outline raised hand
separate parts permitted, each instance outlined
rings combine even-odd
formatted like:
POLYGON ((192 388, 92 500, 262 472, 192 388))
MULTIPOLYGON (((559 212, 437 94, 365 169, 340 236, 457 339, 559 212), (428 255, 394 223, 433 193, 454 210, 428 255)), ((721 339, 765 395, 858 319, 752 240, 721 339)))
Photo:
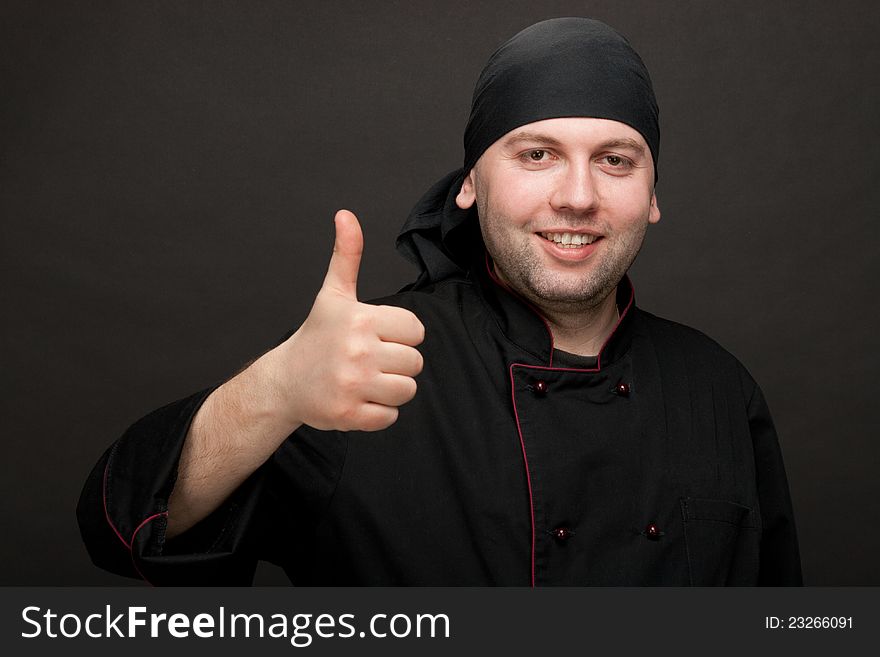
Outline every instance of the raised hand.
POLYGON ((298 331, 274 351, 273 386, 292 423, 303 423, 318 429, 355 430, 371 431, 386 428, 395 422, 398 416, 398 407, 412 399, 416 393, 415 376, 422 370, 423 358, 415 347, 424 340, 424 327, 413 313, 402 308, 364 304, 357 301, 357 280, 363 246, 362 232, 355 214, 341 209, 335 216, 336 239, 327 274, 308 317, 298 331))

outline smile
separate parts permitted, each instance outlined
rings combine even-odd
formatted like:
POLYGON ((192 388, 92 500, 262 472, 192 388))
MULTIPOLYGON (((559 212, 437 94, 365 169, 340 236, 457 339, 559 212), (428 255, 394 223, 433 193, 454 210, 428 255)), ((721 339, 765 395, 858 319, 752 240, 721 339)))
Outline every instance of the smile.
POLYGON ((565 232, 561 233, 545 232, 539 233, 539 235, 545 239, 555 243, 558 247, 573 249, 588 245, 596 241, 601 236, 579 233, 571 233, 565 232))

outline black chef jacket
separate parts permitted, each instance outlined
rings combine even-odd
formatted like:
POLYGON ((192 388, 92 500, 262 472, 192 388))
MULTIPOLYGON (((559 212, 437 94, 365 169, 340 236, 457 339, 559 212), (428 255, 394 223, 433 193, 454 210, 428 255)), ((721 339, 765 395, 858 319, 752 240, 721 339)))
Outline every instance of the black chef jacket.
POLYGON ((425 325, 424 364, 415 398, 401 408, 396 424, 374 433, 321 431, 303 426, 215 513, 181 536, 165 541, 167 500, 173 487, 179 456, 190 422, 210 389, 162 408, 135 423, 102 457, 86 484, 78 509, 81 531, 96 565, 158 584, 250 584, 258 558, 275 562, 299 585, 800 585, 800 562, 788 487, 775 431, 760 389, 739 362, 704 334, 638 309, 627 277, 618 287, 619 323, 593 363, 555 351, 543 319, 479 267, 464 275, 377 301, 411 309, 425 325))

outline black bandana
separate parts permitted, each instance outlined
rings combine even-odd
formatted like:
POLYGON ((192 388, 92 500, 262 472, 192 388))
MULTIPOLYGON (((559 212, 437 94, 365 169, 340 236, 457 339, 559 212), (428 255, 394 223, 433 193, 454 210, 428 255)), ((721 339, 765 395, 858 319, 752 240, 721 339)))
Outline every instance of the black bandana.
POLYGON ((447 175, 425 194, 410 214, 397 240, 397 249, 422 269, 414 288, 466 271, 474 253, 474 245, 481 245, 475 208, 465 211, 456 206, 455 199, 464 178, 489 146, 515 128, 544 119, 568 117, 585 117, 611 119, 631 126, 643 136, 650 149, 654 162, 656 180, 659 151, 658 109, 647 70, 639 56, 622 36, 602 22, 584 18, 556 18, 532 25, 511 38, 493 53, 478 79, 473 97, 470 117, 464 135, 465 158, 463 167, 447 175))

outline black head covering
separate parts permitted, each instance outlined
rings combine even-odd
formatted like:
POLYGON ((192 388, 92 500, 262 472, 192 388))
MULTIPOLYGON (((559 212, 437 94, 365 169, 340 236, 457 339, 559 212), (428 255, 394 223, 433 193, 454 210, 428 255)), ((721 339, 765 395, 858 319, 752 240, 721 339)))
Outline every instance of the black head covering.
POLYGON ((612 119, 630 125, 644 137, 654 160, 656 181, 659 152, 658 109, 648 72, 640 58, 623 36, 602 22, 585 18, 557 18, 535 24, 518 33, 495 51, 478 79, 473 96, 470 116, 464 135, 465 158, 463 167, 450 173, 432 187, 415 206, 397 239, 397 250, 421 268, 419 279, 411 287, 417 288, 466 271, 478 245, 482 245, 475 208, 465 211, 456 206, 455 198, 465 177, 481 156, 494 142, 515 128, 540 120, 565 117, 586 117, 612 119))

